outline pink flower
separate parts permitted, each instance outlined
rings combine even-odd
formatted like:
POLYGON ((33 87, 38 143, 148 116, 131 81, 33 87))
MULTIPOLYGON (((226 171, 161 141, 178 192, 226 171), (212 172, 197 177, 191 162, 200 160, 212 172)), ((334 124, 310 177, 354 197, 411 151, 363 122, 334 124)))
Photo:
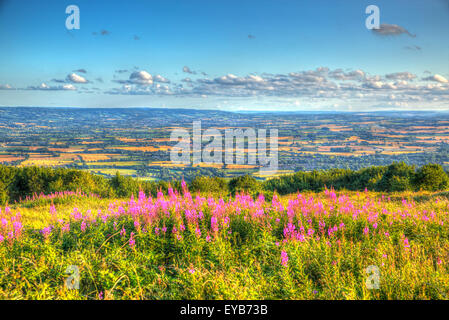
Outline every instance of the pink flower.
POLYGON ((71 231, 70 230, 70 223, 65 223, 62 227, 62 231, 63 233, 71 231))
POLYGON ((287 267, 288 261, 288 255, 286 251, 282 251, 281 254, 281 264, 285 267, 287 267))
POLYGON ((211 230, 214 232, 218 232, 218 225, 217 218, 213 216, 212 218, 211 216, 211 230))
POLYGON ((85 232, 86 228, 86 222, 83 220, 81 224, 81 231, 84 232, 85 232))
POLYGON ((44 239, 48 240, 47 239, 49 238, 52 228, 53 227, 49 226, 41 230, 41 232, 44 237, 44 239))
POLYGON ((134 232, 131 232, 129 242, 129 246, 132 248, 134 248, 135 244, 134 236, 134 232))
POLYGON ((369 228, 370 227, 366 226, 363 231, 364 234, 367 235, 369 234, 369 228))
POLYGON ((189 273, 194 274, 195 273, 195 269, 191 268, 189 269, 189 273))
POLYGON ((410 246, 409 241, 407 237, 405 237, 403 241, 404 243, 404 248, 407 252, 410 248, 410 246))

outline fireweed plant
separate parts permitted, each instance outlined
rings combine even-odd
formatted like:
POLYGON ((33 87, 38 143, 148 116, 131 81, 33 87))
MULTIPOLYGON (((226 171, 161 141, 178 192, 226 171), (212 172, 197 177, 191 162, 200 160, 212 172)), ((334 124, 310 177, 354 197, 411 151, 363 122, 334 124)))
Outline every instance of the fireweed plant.
POLYGON ((410 197, 399 200, 373 192, 336 192, 331 189, 321 193, 307 193, 266 199, 261 194, 255 199, 243 193, 227 199, 191 194, 183 182, 183 192, 179 193, 170 188, 166 196, 160 191, 154 199, 141 192, 127 200, 108 200, 91 197, 85 206, 82 201, 70 209, 66 203, 37 206, 26 214, 44 216, 45 225, 37 227, 31 223, 27 224, 19 206, 0 208, 0 298, 5 299, 447 299, 449 295, 449 200, 443 197, 433 197, 417 203, 410 197), (65 273, 68 266, 79 267, 79 291, 67 288, 64 281, 71 275, 65 273), (368 266, 376 266, 380 272, 378 289, 369 289, 366 283, 368 266), (95 201, 102 202, 93 209, 88 207, 95 201))

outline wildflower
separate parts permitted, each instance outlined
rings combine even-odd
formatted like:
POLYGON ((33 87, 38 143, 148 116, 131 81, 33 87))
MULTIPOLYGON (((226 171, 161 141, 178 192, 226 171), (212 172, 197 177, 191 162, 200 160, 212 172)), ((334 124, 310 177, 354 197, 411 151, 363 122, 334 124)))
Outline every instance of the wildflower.
POLYGON ((65 232, 69 232, 70 230, 70 223, 67 223, 63 225, 62 228, 61 227, 63 233, 65 232))
POLYGON ((86 222, 83 220, 81 224, 81 231, 84 232, 85 232, 86 228, 86 222))
POLYGON ((50 213, 51 217, 56 218, 57 212, 55 207, 54 204, 51 204, 50 209, 50 213))
POLYGON ((207 235, 206 237, 206 241, 209 242, 211 241, 211 239, 210 235, 207 235))
POLYGON ((124 227, 123 226, 120 232, 120 234, 123 238, 126 234, 126 231, 124 227))
POLYGON ((51 226, 48 226, 41 230, 42 235, 43 235, 45 240, 47 240, 48 239, 51 232, 51 226))
POLYGON ((23 227, 21 222, 19 221, 14 221, 13 224, 14 231, 16 235, 16 237, 19 237, 21 235, 23 227))
POLYGON ((407 252, 410 248, 410 246, 409 241, 407 237, 405 237, 403 241, 404 243, 404 247, 407 252))
POLYGON ((0 234, 0 243, 4 241, 4 239, 3 235, 0 234))
POLYGON ((287 267, 288 261, 288 255, 286 251, 282 251, 281 254, 281 264, 285 267, 287 267))
POLYGON ((369 233, 369 228, 367 225, 363 230, 364 235, 368 235, 369 233))
POLYGON ((213 216, 212 218, 211 216, 211 230, 214 232, 218 232, 218 225, 217 218, 213 216))
POLYGON ((132 248, 134 248, 135 244, 134 236, 134 232, 131 232, 129 242, 129 246, 132 248))
POLYGON ((195 269, 191 268, 189 269, 189 273, 194 274, 195 273, 195 269))
POLYGON ((99 300, 103 300, 103 293, 101 290, 98 296, 99 298, 99 300))

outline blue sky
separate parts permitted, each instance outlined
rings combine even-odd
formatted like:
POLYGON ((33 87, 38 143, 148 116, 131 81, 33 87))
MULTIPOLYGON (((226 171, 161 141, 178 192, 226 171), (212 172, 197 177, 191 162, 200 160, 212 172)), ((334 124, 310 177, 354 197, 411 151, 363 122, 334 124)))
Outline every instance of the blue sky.
POLYGON ((366 1, 361 0, 331 1, 291 1, 277 0, 267 1, 199 0, 179 1, 86 1, 0 0, 0 105, 103 107, 177 107, 234 110, 322 110, 449 109, 449 0, 414 1, 406 0, 366 1), (372 4, 379 6, 381 29, 375 31, 365 28, 365 8, 372 4), (66 7, 73 4, 80 8, 80 30, 66 30, 66 7))

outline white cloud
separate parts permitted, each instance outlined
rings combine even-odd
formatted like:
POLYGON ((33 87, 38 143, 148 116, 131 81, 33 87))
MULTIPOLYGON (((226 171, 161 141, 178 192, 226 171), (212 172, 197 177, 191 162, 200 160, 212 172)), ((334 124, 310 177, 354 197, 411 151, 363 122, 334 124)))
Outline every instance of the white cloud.
POLYGON ((397 72, 395 73, 388 74, 385 76, 387 79, 400 80, 412 80, 416 78, 416 75, 409 72, 397 72))
POLYGON ((0 90, 14 90, 14 89, 11 85, 7 84, 4 85, 0 84, 0 90))
POLYGON ((438 74, 435 74, 435 75, 424 78, 422 79, 428 81, 433 81, 441 83, 448 83, 448 80, 444 77, 438 74))
POLYGON ((410 36, 411 37, 416 37, 416 35, 411 34, 409 31, 402 27, 398 25, 392 24, 381 24, 378 29, 372 29, 373 32, 378 35, 385 36, 393 36, 397 35, 406 34, 410 36))
POLYGON ((148 72, 144 70, 140 70, 142 71, 136 71, 132 73, 130 75, 128 80, 114 80, 114 82, 131 85, 146 87, 155 85, 155 83, 170 83, 170 80, 160 75, 156 75, 154 76, 152 75, 148 72))
POLYGON ((171 82, 169 80, 160 75, 157 75, 153 77, 153 80, 156 82, 167 83, 171 82))
POLYGON ((66 79, 68 81, 66 82, 79 83, 86 83, 88 82, 85 78, 81 76, 76 74, 77 73, 72 73, 68 75, 66 79))
POLYGON ((44 90, 55 91, 59 91, 70 90, 68 91, 76 90, 76 87, 71 84, 67 84, 60 86, 50 86, 43 82, 40 85, 36 86, 30 86, 26 89, 29 90, 44 90))
POLYGON ((188 66, 184 66, 183 68, 183 72, 191 74, 196 74, 196 72, 191 70, 188 66))
POLYGON ((129 81, 132 83, 144 85, 149 85, 153 84, 153 78, 151 74, 144 70, 140 71, 137 71, 132 73, 129 78, 129 81))
POLYGON ((63 85, 62 88, 64 90, 76 90, 76 87, 71 84, 65 84, 67 85, 63 85))
POLYGON ((338 80, 344 80, 342 81, 351 80, 360 80, 364 78, 365 78, 365 72, 359 69, 345 73, 342 69, 337 69, 328 73, 329 77, 338 80))
POLYGON ((369 74, 362 70, 344 71, 340 69, 330 70, 326 67, 320 67, 313 70, 298 71, 282 74, 273 74, 265 73, 259 74, 237 75, 231 73, 213 78, 203 77, 196 79, 186 78, 174 83, 167 82, 163 76, 152 76, 145 71, 136 72, 131 75, 129 80, 122 80, 114 81, 127 86, 109 90, 105 93, 114 94, 147 95, 168 95, 182 97, 219 97, 260 99, 265 98, 280 98, 297 99, 303 105, 330 101, 329 104, 362 105, 375 103, 384 105, 390 101, 394 101, 400 104, 431 102, 441 107, 441 102, 448 101, 449 97, 449 86, 442 76, 431 76, 432 83, 417 82, 416 75, 407 71, 386 74, 385 76, 369 74))

